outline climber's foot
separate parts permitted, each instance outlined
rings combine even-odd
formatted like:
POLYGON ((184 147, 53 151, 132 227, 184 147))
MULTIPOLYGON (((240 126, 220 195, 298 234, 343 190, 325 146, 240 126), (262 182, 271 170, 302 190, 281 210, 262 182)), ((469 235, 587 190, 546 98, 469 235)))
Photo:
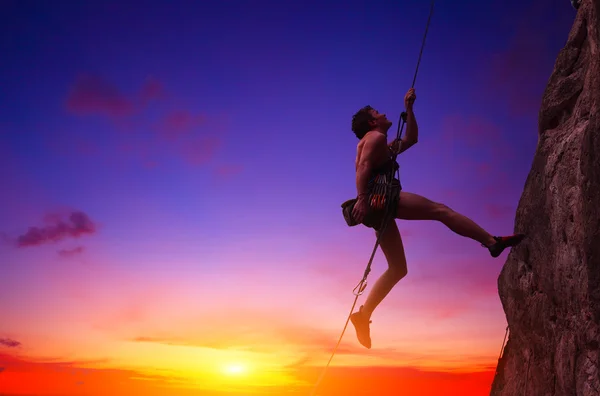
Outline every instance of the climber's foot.
POLYGON ((369 349, 371 348, 370 327, 371 322, 363 311, 363 306, 361 306, 358 312, 353 313, 350 318, 355 328, 357 337, 359 342, 365 347, 369 349))
POLYGON ((511 247, 516 246, 524 239, 525 235, 523 234, 514 234, 516 235, 494 237, 496 242, 490 246, 486 246, 490 252, 491 256, 495 258, 499 256, 507 247, 511 247))

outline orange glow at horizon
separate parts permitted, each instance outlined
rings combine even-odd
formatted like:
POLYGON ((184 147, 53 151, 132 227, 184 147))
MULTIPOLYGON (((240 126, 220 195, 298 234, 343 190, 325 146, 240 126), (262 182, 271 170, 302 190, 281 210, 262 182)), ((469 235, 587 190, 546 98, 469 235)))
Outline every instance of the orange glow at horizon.
MULTIPOLYGON (((253 385, 242 378, 255 375, 242 364, 234 363, 220 367, 222 376, 230 378, 216 381, 209 386, 205 381, 175 372, 156 370, 138 371, 114 368, 110 369, 81 368, 69 363, 47 362, 36 362, 0 354, 0 361, 9 367, 0 375, 0 391, 7 395, 27 395, 46 396, 59 394, 100 396, 109 394, 116 396, 136 394, 147 396, 155 396, 167 394, 174 396, 213 395, 239 395, 239 392, 261 395, 288 394, 298 395, 307 394, 312 388, 323 367, 312 366, 298 367, 288 371, 290 381, 277 383, 268 381, 269 376, 265 375, 266 382, 261 386, 253 385)), ((451 386, 457 393, 446 393, 452 395, 474 396, 483 394, 489 390, 494 370, 456 374, 433 372, 422 372, 411 368, 375 367, 338 367, 332 366, 320 387, 322 396, 335 396, 360 389, 369 389, 380 395, 392 395, 401 390, 404 394, 435 395, 439 389, 451 386), (418 389, 420 393, 411 393, 418 389)))

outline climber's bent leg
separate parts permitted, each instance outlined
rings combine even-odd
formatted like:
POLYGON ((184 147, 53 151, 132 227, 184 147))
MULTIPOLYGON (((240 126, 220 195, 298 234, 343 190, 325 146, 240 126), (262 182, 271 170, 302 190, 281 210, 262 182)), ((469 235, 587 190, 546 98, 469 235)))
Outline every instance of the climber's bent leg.
POLYGON ((380 246, 386 258, 388 264, 388 268, 375 283, 369 293, 365 303, 358 312, 352 314, 351 319, 356 329, 357 337, 362 345, 368 348, 371 348, 370 330, 369 328, 370 318, 374 310, 389 293, 392 289, 407 273, 407 264, 402 239, 395 222, 392 218, 380 238, 380 246))

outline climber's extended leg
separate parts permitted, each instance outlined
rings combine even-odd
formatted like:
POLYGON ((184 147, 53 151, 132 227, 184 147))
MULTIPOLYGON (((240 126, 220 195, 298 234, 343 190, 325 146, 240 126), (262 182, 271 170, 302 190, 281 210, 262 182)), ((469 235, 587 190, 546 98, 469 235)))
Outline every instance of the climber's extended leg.
POLYGON ((388 294, 392 289, 407 273, 407 266, 403 244, 398 228, 393 218, 389 223, 380 240, 380 246, 384 254, 388 264, 388 268, 375 283, 368 296, 364 305, 360 307, 359 311, 352 314, 351 319, 356 331, 359 342, 367 348, 371 348, 370 330, 369 326, 370 322, 370 317, 375 309, 388 294))
POLYGON ((469 218, 451 209, 443 204, 435 202, 416 194, 402 191, 398 203, 397 218, 405 220, 433 220, 440 221, 457 234, 478 241, 483 246, 488 248, 492 257, 498 257, 505 248, 518 245, 525 236, 522 234, 500 237, 494 237, 469 218))

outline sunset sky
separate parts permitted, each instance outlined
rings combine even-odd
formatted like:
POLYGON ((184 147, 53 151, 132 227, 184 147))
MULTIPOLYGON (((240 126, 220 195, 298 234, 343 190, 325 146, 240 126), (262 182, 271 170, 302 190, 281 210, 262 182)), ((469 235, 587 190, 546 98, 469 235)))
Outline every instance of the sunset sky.
MULTIPOLYGON (((350 130, 351 116, 369 103, 396 122, 405 92, 410 88, 429 9, 429 1, 145 1, 143 7, 132 2, 100 1, 60 2, 0 1, 0 239, 0 395, 160 396, 308 395, 338 340, 375 240, 371 229, 346 227, 339 204, 355 195, 354 161, 357 139, 350 130)), ((475 220, 495 235, 513 233, 514 214, 536 148, 539 101, 559 50, 565 42, 575 13, 568 0, 437 2, 416 86, 420 142, 399 157, 403 188, 443 203, 475 220)), ((506 325, 495 282, 508 253, 495 260, 477 243, 455 235, 438 222, 398 222, 406 247, 408 274, 373 314, 371 351, 360 346, 350 325, 319 395, 481 395, 488 394, 506 325)), ((387 265, 380 251, 375 258, 367 292, 387 265)))

